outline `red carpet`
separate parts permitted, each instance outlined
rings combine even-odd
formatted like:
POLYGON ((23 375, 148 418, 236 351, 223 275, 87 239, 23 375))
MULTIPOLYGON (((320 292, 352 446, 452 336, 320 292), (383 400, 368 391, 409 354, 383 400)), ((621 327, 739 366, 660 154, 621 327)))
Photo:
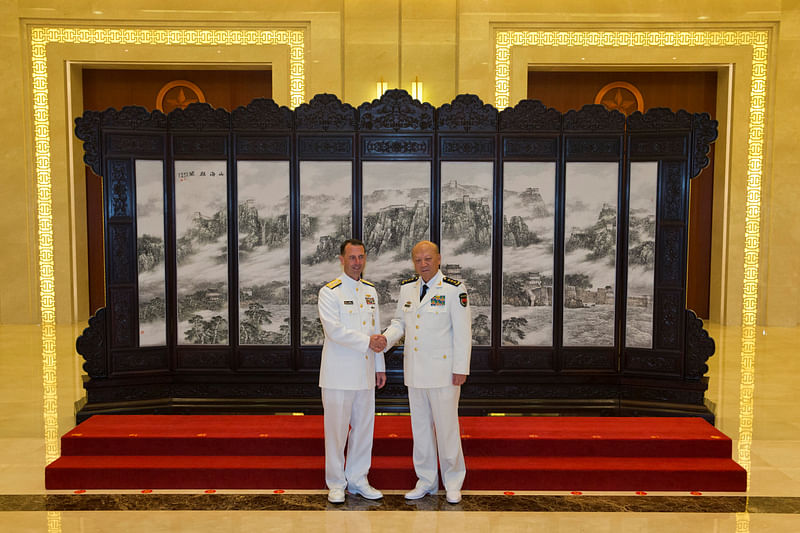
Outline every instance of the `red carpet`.
MULTIPOLYGON (((746 490, 746 472, 731 459, 732 441, 701 418, 461 417, 461 433, 467 468, 464 490, 557 490, 612 491, 625 490, 734 492, 746 490)), ((96 415, 62 436, 62 456, 46 467, 46 489, 325 489, 322 416, 250 416, 96 415)), ((376 420, 370 483, 383 490, 410 489, 416 481, 411 460, 412 446, 410 420, 408 416, 378 416, 376 420)))

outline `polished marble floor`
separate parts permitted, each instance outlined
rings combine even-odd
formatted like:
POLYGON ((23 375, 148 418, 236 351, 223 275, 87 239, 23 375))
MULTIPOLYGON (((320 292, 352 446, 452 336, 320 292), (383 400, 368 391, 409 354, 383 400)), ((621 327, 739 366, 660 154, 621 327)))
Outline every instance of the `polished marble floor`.
POLYGON ((74 341, 85 325, 57 328, 54 349, 43 349, 41 329, 34 326, 0 326, 0 375, 4 377, 0 395, 0 532, 203 532, 392 532, 521 532, 526 531, 585 532, 791 532, 800 531, 800 419, 797 415, 800 366, 795 347, 800 336, 800 328, 765 328, 757 331, 754 353, 739 328, 706 324, 706 328, 717 343, 717 352, 709 362, 710 387, 706 397, 714 406, 718 428, 734 440, 734 458, 749 470, 749 489, 746 494, 606 493, 465 493, 462 503, 451 506, 439 494, 410 505, 398 491, 390 491, 379 504, 351 496, 341 507, 326 503, 324 490, 281 493, 270 491, 154 491, 84 492, 44 490, 44 465, 58 455, 58 437, 74 425, 74 404, 81 398, 80 357, 74 353, 74 341))

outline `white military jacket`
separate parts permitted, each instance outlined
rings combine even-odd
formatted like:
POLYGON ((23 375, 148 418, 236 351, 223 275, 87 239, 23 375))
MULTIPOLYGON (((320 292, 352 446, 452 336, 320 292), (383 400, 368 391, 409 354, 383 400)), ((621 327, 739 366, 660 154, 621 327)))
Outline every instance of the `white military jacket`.
POLYGON ((362 279, 357 281, 344 274, 320 289, 318 299, 318 310, 325 334, 321 362, 319 386, 325 388, 352 390, 374 389, 376 384, 375 372, 385 372, 384 352, 376 354, 369 349, 370 336, 380 332, 380 322, 377 292, 373 284, 362 279))
POLYGON ((466 289, 460 281, 445 277, 439 270, 427 284, 429 288, 425 296, 420 301, 421 280, 418 276, 402 282, 395 315, 390 325, 384 333, 388 342, 387 347, 393 345, 405 334, 404 349, 404 382, 407 387, 430 388, 452 385, 452 373, 469 375, 472 342, 471 325, 471 313, 466 289))

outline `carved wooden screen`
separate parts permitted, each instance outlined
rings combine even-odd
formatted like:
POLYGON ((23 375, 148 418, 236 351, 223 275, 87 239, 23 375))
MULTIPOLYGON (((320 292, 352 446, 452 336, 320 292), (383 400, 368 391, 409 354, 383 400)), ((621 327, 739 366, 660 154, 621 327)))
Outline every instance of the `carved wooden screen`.
MULTIPOLYGON (((627 117, 594 104, 562 114, 533 100, 499 112, 473 95, 462 95, 438 109, 412 99, 405 91, 393 90, 357 109, 323 93, 294 111, 261 99, 230 112, 199 103, 166 115, 136 107, 87 113, 77 120, 76 135, 85 142, 85 161, 104 179, 107 307, 98 311, 77 343, 85 360, 87 399, 78 419, 105 412, 320 412, 318 372, 322 336, 315 303, 319 286, 339 275, 338 243, 352 236, 364 239, 368 254, 367 277, 378 286, 384 326, 392 317, 401 279, 413 273, 409 249, 421 238, 440 243, 444 273, 464 281, 471 294, 473 337, 471 374, 461 393, 464 414, 496 412, 640 415, 669 413, 713 417, 704 404, 706 363, 715 346, 692 312, 684 308, 685 296, 689 180, 707 164, 706 154, 717 128, 707 115, 657 109, 627 117)), ((402 346, 388 353, 389 384, 378 395, 378 410, 397 411, 408 409, 402 378, 402 346)))

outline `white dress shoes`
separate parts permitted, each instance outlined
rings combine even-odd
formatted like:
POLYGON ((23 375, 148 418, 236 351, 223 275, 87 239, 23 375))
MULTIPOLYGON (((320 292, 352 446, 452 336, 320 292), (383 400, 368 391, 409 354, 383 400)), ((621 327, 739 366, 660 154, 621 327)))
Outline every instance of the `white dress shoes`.
POLYGON ((405 494, 405 499, 411 500, 415 500, 420 499, 424 497, 429 494, 435 494, 439 488, 437 486, 429 487, 425 486, 421 481, 418 481, 415 488, 405 494))
POLYGON ((327 498, 329 502, 334 503, 343 503, 345 500, 345 493, 344 489, 340 488, 331 488, 327 498))
POLYGON ((383 494, 378 490, 373 487, 366 480, 357 484, 348 484, 347 490, 350 494, 359 495, 368 500, 377 500, 383 498, 383 494))
POLYGON ((446 493, 446 501, 451 504, 456 504, 460 502, 462 498, 460 491, 456 490, 447 490, 446 493))

